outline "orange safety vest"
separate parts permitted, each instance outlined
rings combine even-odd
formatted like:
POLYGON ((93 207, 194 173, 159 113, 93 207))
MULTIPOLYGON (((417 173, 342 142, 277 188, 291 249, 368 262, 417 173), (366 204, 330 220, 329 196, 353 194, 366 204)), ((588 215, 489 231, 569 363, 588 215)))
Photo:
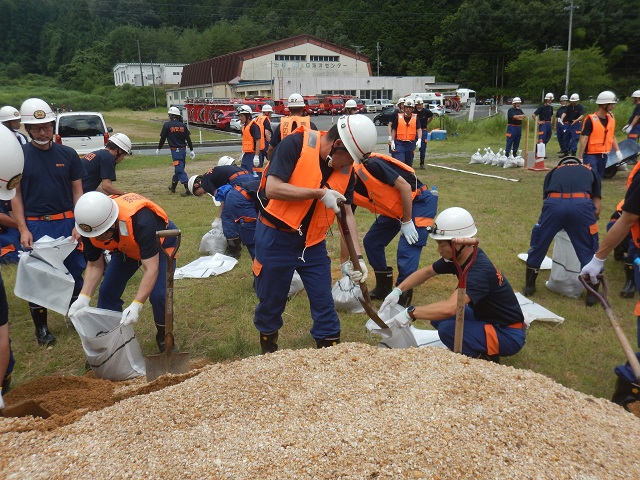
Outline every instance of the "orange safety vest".
POLYGON ((111 251, 120 252, 135 260, 140 261, 141 257, 140 249, 134 237, 132 217, 140 210, 145 207, 150 209, 168 225, 168 216, 161 207, 144 197, 135 193, 129 193, 119 196, 111 196, 118 206, 119 210, 117 219, 119 232, 117 240, 114 238, 107 241, 101 241, 94 238, 90 239, 92 244, 98 248, 111 251))
POLYGON ((608 119, 606 130, 600 119, 596 113, 590 115, 592 126, 592 131, 588 138, 588 145, 586 151, 590 154, 608 154, 611 150, 613 144, 615 128, 615 118, 609 113, 607 113, 608 119))
POLYGON ((255 140, 252 136, 250 130, 251 130, 251 126, 255 124, 259 127, 261 135, 260 142, 260 150, 264 150, 265 146, 264 137, 264 125, 260 126, 254 118, 247 125, 242 127, 242 153, 255 153, 255 140))
POLYGON ((282 117, 280 123, 280 130, 281 140, 293 132, 292 128, 295 121, 297 128, 303 126, 310 130, 311 125, 310 117, 295 116, 282 117))
MULTIPOLYGON (((360 194, 354 189, 354 204, 367 209, 373 213, 380 214, 393 218, 402 219, 403 215, 403 209, 399 190, 394 187, 384 183, 370 174, 366 167, 366 162, 354 165, 354 169, 357 176, 367 189, 368 197, 360 194)), ((375 157, 380 158, 403 169, 415 175, 414 169, 404 163, 384 154, 374 153, 368 158, 375 157)), ((420 192, 415 188, 412 192, 412 201, 420 192)))
POLYGON ((405 119, 403 113, 398 113, 398 123, 396 133, 396 140, 407 141, 415 141, 417 132, 417 114, 412 114, 409 122, 407 123, 405 119))
MULTIPOLYGON (((334 170, 324 185, 322 181, 322 173, 319 166, 320 144, 320 138, 327 132, 318 132, 305 127, 299 127, 294 132, 303 134, 303 146, 299 159, 289 180, 289 184, 304 188, 329 188, 344 194, 348 187, 352 171, 350 167, 347 173, 343 173, 339 170, 334 170)), ((320 200, 312 199, 293 201, 270 199, 265 211, 290 227, 295 230, 300 230, 302 222, 312 207, 314 210, 306 234, 305 243, 307 247, 314 245, 325 239, 327 231, 336 218, 333 210, 326 208, 320 200)), ((262 177, 260 189, 264 190, 266 183, 266 175, 262 177)))

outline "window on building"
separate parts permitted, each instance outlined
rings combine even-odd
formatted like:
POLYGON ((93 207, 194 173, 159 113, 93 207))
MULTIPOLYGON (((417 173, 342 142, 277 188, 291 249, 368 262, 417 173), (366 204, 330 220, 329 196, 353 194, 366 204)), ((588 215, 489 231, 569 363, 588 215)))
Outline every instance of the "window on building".
POLYGON ((339 56, 317 55, 311 55, 310 57, 310 61, 313 62, 339 62, 339 56))
POLYGON ((393 97, 393 90, 383 89, 385 90, 360 90, 360 98, 367 99, 384 99, 391 100, 393 97))
POLYGON ((183 101, 186 97, 186 93, 183 89, 181 92, 180 90, 180 97, 183 101))
POLYGON ((203 89, 198 89, 197 88, 196 93, 197 91, 196 96, 199 98, 203 97, 203 89))
POLYGON ((306 55, 280 55, 276 54, 275 56, 275 60, 278 61, 306 61, 306 55))
POLYGON ((173 72, 174 77, 175 76, 178 76, 182 73, 180 72, 173 72))
POLYGON ((345 95, 356 96, 356 90, 322 90, 321 93, 327 95, 345 95))

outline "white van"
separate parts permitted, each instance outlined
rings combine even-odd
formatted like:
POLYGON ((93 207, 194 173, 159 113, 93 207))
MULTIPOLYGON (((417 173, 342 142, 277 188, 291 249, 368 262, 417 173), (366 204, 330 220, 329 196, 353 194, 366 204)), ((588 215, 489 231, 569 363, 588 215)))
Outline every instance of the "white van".
POLYGON ((72 148, 81 156, 94 151, 105 147, 108 142, 109 134, 113 132, 113 128, 107 127, 104 119, 101 113, 97 112, 64 112, 57 115, 55 128, 54 141, 72 148))
POLYGON ((474 90, 465 88, 460 88, 456 90, 456 94, 460 97, 461 104, 468 107, 472 103, 476 103, 476 93, 474 90))
POLYGON ((435 104, 444 109, 444 101, 445 99, 443 94, 439 92, 421 92, 419 93, 413 93, 409 94, 406 98, 410 98, 415 101, 417 98, 421 98, 425 104, 435 104))
POLYGON ((373 99, 373 103, 375 107, 375 111, 382 111, 385 107, 394 105, 390 100, 386 99, 373 99))

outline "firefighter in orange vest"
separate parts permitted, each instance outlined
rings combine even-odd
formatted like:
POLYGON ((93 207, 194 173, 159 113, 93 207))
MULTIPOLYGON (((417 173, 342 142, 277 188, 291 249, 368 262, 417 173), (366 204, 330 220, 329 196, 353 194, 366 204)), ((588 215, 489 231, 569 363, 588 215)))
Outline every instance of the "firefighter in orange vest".
MULTIPOLYGON (((413 169, 400 161, 383 154, 373 153, 361 163, 354 166, 356 174, 356 183, 354 191, 354 204, 367 209, 377 215, 376 219, 363 240, 368 261, 375 273, 376 286, 370 293, 372 299, 383 299, 392 291, 393 279, 392 267, 387 266, 385 249, 398 233, 403 233, 398 242, 397 253, 398 278, 395 285, 400 283, 412 273, 418 269, 421 252, 428 239, 427 227, 431 226, 437 210, 438 197, 432 195, 428 188, 417 178, 413 169)), ((412 296, 412 289, 402 293, 399 304, 409 306, 412 296)))
POLYGON ((264 158, 261 151, 265 148, 265 140, 261 128, 252 117, 254 113, 248 105, 243 105, 239 107, 238 112, 242 126, 242 150, 241 167, 247 171, 252 172, 254 177, 258 177, 262 174, 264 158))
POLYGON ((289 96, 287 103, 287 107, 289 110, 289 115, 281 118, 280 124, 275 129, 272 136, 268 150, 268 158, 270 159, 273 151, 284 138, 295 131, 299 126, 304 126, 313 130, 317 130, 316 126, 306 114, 304 99, 300 94, 295 93, 289 96))
POLYGON ((414 105, 414 100, 407 98, 404 103, 403 111, 398 113, 392 120, 391 133, 391 153, 394 158, 412 167, 413 163, 415 150, 420 149, 422 141, 422 127, 416 114, 413 113, 414 105))
POLYGON ((273 110, 272 105, 266 104, 261 108, 262 115, 255 118, 255 123, 261 128, 261 132, 265 144, 264 148, 261 152, 263 159, 267 158, 268 148, 271 138, 273 134, 271 123, 271 115, 273 114, 273 110))
MULTIPOLYGON (((142 265, 143 275, 132 303, 122 313, 121 325, 128 325, 137 321, 145 300, 150 299, 157 331, 156 340, 160 352, 164 352, 166 283, 167 260, 157 243, 156 231, 176 228, 162 208, 139 194, 130 193, 120 196, 109 197, 100 192, 88 192, 80 197, 75 208, 76 229, 81 233, 87 262, 83 287, 78 298, 70 307, 67 315, 71 316, 90 304, 90 299, 101 280, 97 307, 115 311, 122 311, 123 301, 121 297, 128 282, 142 265), (111 259, 105 268, 103 253, 106 249, 111 252, 111 259)), ((166 237, 163 242, 163 248, 168 249, 176 245, 177 237, 166 237)))
MULTIPOLYGON (((285 308, 291 280, 295 270, 300 275, 308 295, 313 323, 311 334, 318 348, 327 347, 340 342, 340 321, 335 310, 331 289, 331 264, 326 245, 326 233, 340 210, 338 202, 352 203, 354 179, 353 163, 362 161, 375 147, 377 135, 373 122, 364 115, 341 116, 329 132, 318 132, 302 126, 281 142, 269 163, 261 182, 259 193, 260 209, 255 235, 255 258, 253 264, 255 279, 255 291, 259 301, 255 311, 254 323, 260 334, 262 354, 277 351, 278 330, 283 326, 282 314, 285 308)), ((350 276, 354 282, 363 282, 368 274, 364 260, 360 260, 361 272, 352 268, 344 248, 341 257, 343 274, 350 276)), ((355 234, 357 230, 351 208, 346 208, 346 220, 354 237, 355 248, 358 253, 359 247, 355 234)))
POLYGON ((597 173, 600 179, 603 178, 608 158, 608 155, 613 147, 618 161, 622 160, 623 156, 614 135, 616 122, 614 117, 611 113, 617 103, 617 99, 614 93, 610 91, 602 91, 597 98, 598 110, 594 113, 588 116, 583 123, 578 154, 577 156, 582 160, 585 165, 590 165, 593 170, 597 173))

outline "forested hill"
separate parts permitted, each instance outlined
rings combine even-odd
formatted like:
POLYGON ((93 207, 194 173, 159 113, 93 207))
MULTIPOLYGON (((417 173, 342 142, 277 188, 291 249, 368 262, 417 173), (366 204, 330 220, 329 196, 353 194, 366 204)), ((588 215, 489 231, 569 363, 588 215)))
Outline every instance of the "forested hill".
MULTIPOLYGON (((302 33, 308 33, 369 55, 375 75, 379 56, 379 75, 435 75, 438 81, 453 81, 489 94, 512 89, 537 95, 541 89, 564 91, 571 0, 441 0, 425 1, 393 0, 173 0, 0 0, 0 77, 15 78, 27 73, 37 73, 53 77, 69 87, 89 92, 96 86, 112 84, 112 67, 119 62, 138 62, 138 40, 142 61, 189 63, 302 33)), ((624 94, 639 87, 634 83, 640 72, 640 37, 637 33, 640 13, 640 0, 574 0, 572 39, 572 88, 589 94, 603 87, 615 89, 624 94)))

